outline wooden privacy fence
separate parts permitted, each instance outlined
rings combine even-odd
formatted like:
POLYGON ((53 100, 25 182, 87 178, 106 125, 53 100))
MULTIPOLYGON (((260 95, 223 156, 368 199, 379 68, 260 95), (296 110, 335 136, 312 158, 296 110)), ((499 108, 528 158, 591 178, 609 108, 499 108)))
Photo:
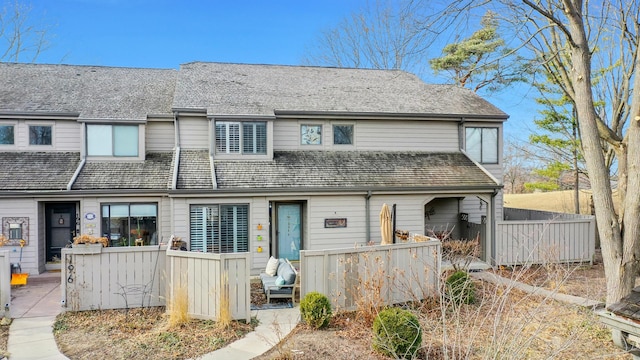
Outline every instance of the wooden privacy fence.
POLYGON ((176 289, 185 289, 189 304, 188 312, 191 317, 207 319, 217 319, 225 291, 228 290, 230 311, 232 318, 250 320, 250 302, 249 253, 221 254, 175 251, 156 246, 102 248, 99 244, 92 244, 62 250, 63 265, 62 274, 62 300, 67 309, 75 311, 99 309, 120 309, 151 306, 164 306, 176 293, 176 289))
POLYGON ((355 309, 359 301, 371 301, 379 305, 400 303, 438 295, 441 261, 441 243, 437 241, 426 241, 428 242, 403 243, 328 250, 301 250, 300 255, 301 297, 314 290, 326 295, 331 301, 334 308, 349 310, 355 309))
POLYGON ((188 294, 189 312, 192 317, 207 319, 217 318, 221 307, 223 299, 227 299, 229 308, 232 318, 237 319, 246 319, 247 323, 250 322, 250 253, 201 253, 167 250, 167 258, 171 282, 170 291, 172 297, 178 291, 184 290, 188 294))
POLYGON ((565 262, 587 262, 592 263, 595 252, 596 227, 594 217, 582 215, 549 213, 526 210, 516 211, 514 216, 508 216, 508 212, 505 208, 505 218, 517 218, 522 219, 528 212, 530 217, 537 220, 500 221, 496 222, 496 229, 494 265, 522 265, 565 262))
POLYGON ((77 247, 62 250, 63 266, 61 270, 62 274, 62 299, 63 305, 70 310, 77 311, 101 309, 116 309, 149 306, 161 306, 166 304, 165 298, 166 286, 166 251, 156 246, 102 248, 102 244, 83 244, 77 247))

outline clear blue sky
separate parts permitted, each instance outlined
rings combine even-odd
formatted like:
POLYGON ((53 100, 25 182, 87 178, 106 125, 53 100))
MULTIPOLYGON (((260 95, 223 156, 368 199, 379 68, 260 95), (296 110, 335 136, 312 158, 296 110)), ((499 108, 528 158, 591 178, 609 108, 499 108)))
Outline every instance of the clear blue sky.
MULTIPOLYGON (((366 0, 186 0, 23 0, 32 6, 31 16, 43 23, 51 24, 51 47, 39 56, 37 62, 42 63, 164 68, 178 68, 180 64, 195 61, 300 65, 306 49, 314 45, 321 31, 335 26, 343 19, 365 4, 366 0)), ((529 98, 536 94, 523 88, 484 97, 512 116, 505 126, 505 137, 525 139, 531 127, 530 122, 536 110, 529 98)), ((425 82, 441 82, 429 79, 429 74, 421 74, 425 82)))

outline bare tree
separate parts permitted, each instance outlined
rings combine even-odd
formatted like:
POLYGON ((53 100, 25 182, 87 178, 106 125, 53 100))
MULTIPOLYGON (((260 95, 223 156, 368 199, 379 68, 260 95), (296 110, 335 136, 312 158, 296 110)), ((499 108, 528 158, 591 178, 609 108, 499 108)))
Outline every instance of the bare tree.
POLYGON ((441 7, 426 0, 369 0, 363 8, 355 12, 336 26, 322 32, 314 47, 308 49, 304 62, 308 64, 330 66, 361 68, 392 69, 400 69, 421 73, 427 66, 425 59, 430 46, 442 30, 456 22, 458 10, 452 11, 447 7, 441 7))
POLYGON ((531 163, 531 156, 523 148, 512 141, 507 141, 505 147, 503 159, 504 176, 505 188, 505 192, 514 194, 523 192, 525 183, 531 181, 531 169, 528 167, 531 163))
POLYGON ((33 19, 31 15, 32 8, 28 5, 17 1, 7 1, 4 6, 0 11, 0 61, 19 62, 25 59, 29 62, 35 61, 42 52, 48 48, 49 44, 49 27, 46 26, 33 19))

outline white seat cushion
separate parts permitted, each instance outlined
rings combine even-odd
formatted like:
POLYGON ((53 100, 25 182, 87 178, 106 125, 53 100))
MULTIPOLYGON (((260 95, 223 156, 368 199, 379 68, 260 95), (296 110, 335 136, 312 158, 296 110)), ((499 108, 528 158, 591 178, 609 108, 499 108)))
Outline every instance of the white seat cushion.
POLYGON ((272 256, 271 256, 267 264, 265 271, 266 274, 270 276, 275 276, 278 268, 279 263, 278 259, 277 259, 272 256))

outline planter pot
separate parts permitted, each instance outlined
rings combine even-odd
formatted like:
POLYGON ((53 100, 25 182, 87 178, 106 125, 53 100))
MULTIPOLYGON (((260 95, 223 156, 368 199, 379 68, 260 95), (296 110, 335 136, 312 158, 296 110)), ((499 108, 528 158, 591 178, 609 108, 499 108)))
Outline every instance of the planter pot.
POLYGON ((85 244, 74 244, 72 245, 72 249, 74 254, 100 254, 102 250, 103 246, 102 244, 98 243, 89 243, 85 244))

